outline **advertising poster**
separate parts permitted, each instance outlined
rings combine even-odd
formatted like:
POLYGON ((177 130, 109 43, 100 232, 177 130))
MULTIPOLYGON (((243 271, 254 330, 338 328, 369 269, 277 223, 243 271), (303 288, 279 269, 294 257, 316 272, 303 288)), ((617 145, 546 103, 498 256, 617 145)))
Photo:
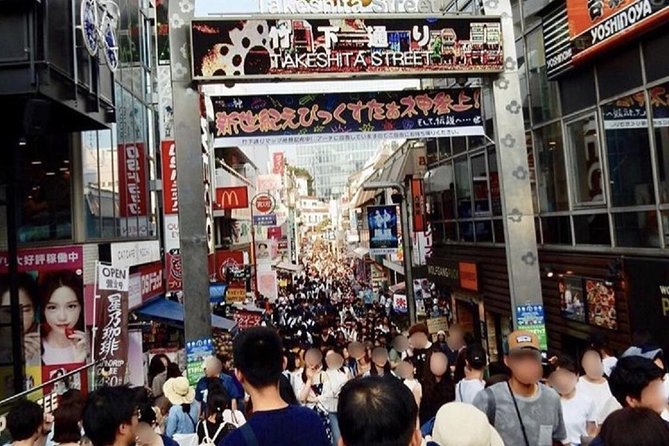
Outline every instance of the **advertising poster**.
POLYGON ((247 220, 233 220, 232 237, 232 245, 235 246, 243 245, 247 245, 251 243, 252 237, 252 226, 251 221, 247 220))
POLYGON ((526 305, 520 305, 516 307, 516 313, 518 329, 532 332, 536 334, 539 340, 541 350, 545 352, 548 350, 547 343, 547 335, 545 321, 545 314, 543 305, 533 304, 528 304, 526 305))
MULTIPOLYGON (((265 96, 213 97, 217 143, 249 145, 272 143, 320 143, 350 138, 357 140, 484 135, 483 121, 481 115, 481 90, 474 88, 422 91, 392 91, 326 94, 281 94, 265 96)), ((275 190, 259 184, 259 191, 275 190)))
POLYGON ((130 277, 129 268, 119 268, 101 264, 96 265, 96 312, 95 335, 95 359, 102 362, 96 366, 96 381, 98 386, 118 386, 126 383, 126 376, 129 344, 128 333, 128 296, 130 277))
POLYGON ((593 325, 613 330, 617 330, 618 326, 616 304, 616 298, 613 284, 597 279, 585 279, 585 290, 587 298, 587 306, 588 322, 593 325))
POLYGON ((145 147, 143 143, 134 143, 132 144, 121 144, 118 148, 118 160, 120 207, 120 215, 123 217, 131 217, 146 216, 148 207, 148 183, 145 147))
POLYGON ((398 313, 405 314, 408 312, 408 304, 407 300, 406 295, 400 294, 393 294, 393 307, 394 311, 398 313))
POLYGON ((215 255, 216 269, 216 278, 217 282, 228 282, 228 272, 233 273, 244 270, 244 253, 241 251, 236 251, 218 250, 215 255))
POLYGON ((274 174, 283 176, 285 169, 285 157, 284 152, 276 152, 272 154, 273 164, 272 173, 274 174))
POLYGON ((381 255, 396 254, 398 249, 399 244, 397 210, 396 206, 368 206, 367 211, 370 236, 370 255, 374 256, 381 255))
POLYGON ((193 341, 186 342, 186 359, 187 363, 186 368, 188 380, 191 386, 196 386, 200 379, 205 376, 204 371, 204 362, 207 357, 214 355, 215 350, 212 338, 204 338, 193 341))
POLYGON ((481 73, 502 72, 503 66, 501 23, 499 18, 446 18, 434 19, 397 17, 375 18, 360 16, 353 18, 322 19, 228 20, 192 20, 193 79, 222 80, 264 78, 313 78, 355 74, 357 76, 481 73))
MULTIPOLYGON (((83 252, 81 246, 64 246, 62 247, 26 249, 20 250, 18 258, 19 270, 19 301, 22 307, 22 319, 26 380, 26 389, 37 386, 51 378, 52 372, 48 367, 63 368, 76 368, 85 362, 90 351, 89 335, 85 332, 83 282, 83 252)), ((10 306, 7 252, 0 252, 0 297, 2 306, 10 306)))
POLYGON ((163 185, 163 193, 164 215, 174 215, 178 214, 178 193, 177 178, 176 155, 176 146, 174 140, 163 140, 161 144, 162 177, 163 185))
POLYGON ((260 325, 262 318, 262 312, 256 312, 244 310, 240 310, 234 313, 233 318, 237 325, 240 331, 252 327, 260 325))
POLYGON ((182 290, 183 286, 182 277, 182 265, 181 256, 178 249, 170 251, 165 255, 166 259, 166 287, 168 292, 174 292, 182 290))
POLYGON ((414 293, 416 300, 428 299, 432 299, 432 293, 430 287, 430 282, 426 279, 414 279, 413 283, 414 293))
POLYGON ((561 314, 568 319, 584 323, 586 322, 586 312, 585 295, 583 285, 583 280, 581 277, 565 276, 559 280, 558 284, 560 297, 561 314))
POLYGON ((259 294, 268 299, 272 302, 276 301, 278 297, 278 286, 277 275, 276 271, 258 271, 257 274, 258 286, 258 290, 259 294))

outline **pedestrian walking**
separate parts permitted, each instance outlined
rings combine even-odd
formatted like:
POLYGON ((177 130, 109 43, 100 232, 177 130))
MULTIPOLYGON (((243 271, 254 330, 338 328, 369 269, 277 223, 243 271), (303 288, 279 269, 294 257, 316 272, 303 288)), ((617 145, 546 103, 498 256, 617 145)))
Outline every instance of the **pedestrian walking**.
POLYGON ((165 434, 169 437, 173 439, 182 446, 191 446, 193 441, 198 418, 199 418, 199 406, 195 400, 195 391, 190 385, 186 377, 182 377, 167 379, 163 389, 165 395, 172 405, 168 414, 165 434))
POLYGON ((485 351, 480 344, 472 344, 466 348, 465 378, 456 384, 455 395, 457 401, 472 404, 476 396, 485 386, 485 382, 483 379, 487 362, 485 351))
POLYGON ((139 414, 135 392, 127 387, 102 387, 89 395, 83 412, 83 427, 87 437, 91 441, 93 446, 133 446, 136 441, 137 427, 139 420, 139 414))
POLYGON ((420 424, 423 425, 433 419, 436 415, 439 409, 445 404, 455 400, 455 388, 448 365, 448 360, 446 355, 441 352, 432 352, 428 360, 429 368, 424 377, 423 386, 423 396, 420 407, 420 424))
POLYGON ((52 428, 53 421, 53 417, 49 415, 45 415, 41 406, 34 402, 25 400, 21 400, 14 405, 8 414, 6 420, 6 427, 11 437, 12 442, 12 446, 39 446, 39 444, 43 444, 52 428))
POLYGON ((505 446, 498 432, 490 424, 485 414, 470 404, 458 402, 452 402, 441 407, 436 416, 432 433, 429 439, 438 446, 505 446))
POLYGON ((139 406, 138 413, 138 424, 136 430, 136 446, 178 446, 178 443, 168 436, 159 433, 158 415, 157 413, 158 409, 148 404, 143 404, 139 406))
POLYGON ((207 399, 207 408, 203 418, 198 423, 196 430, 199 445, 212 446, 218 445, 228 434, 245 423, 246 421, 241 412, 230 410, 230 400, 225 392, 210 392, 207 399))
POLYGON ((611 414, 607 419, 602 427, 600 434, 591 444, 591 446, 652 446, 669 445, 669 427, 665 421, 653 410, 646 408, 635 408, 627 407, 611 414))
POLYGON ((622 407, 613 396, 609 385, 609 381, 604 375, 604 367, 601 354, 598 349, 590 348, 583 353, 581 364, 585 374, 579 378, 577 385, 577 391, 586 395, 593 399, 596 407, 596 421, 600 426, 610 413, 622 407))

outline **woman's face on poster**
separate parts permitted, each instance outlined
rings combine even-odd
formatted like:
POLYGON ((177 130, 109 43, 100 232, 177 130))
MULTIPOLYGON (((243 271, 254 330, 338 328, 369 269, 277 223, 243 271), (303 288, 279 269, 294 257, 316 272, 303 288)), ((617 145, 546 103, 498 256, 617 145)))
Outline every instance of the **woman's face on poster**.
POLYGON ((44 309, 45 320, 51 329, 67 337, 67 331, 75 328, 79 321, 81 314, 81 305, 75 292, 69 287, 63 286, 58 288, 52 293, 50 298, 44 309))
MULTIPOLYGON (((27 292, 23 288, 19 288, 19 303, 22 309, 23 327, 24 334, 30 331, 33 325, 35 316, 35 309, 31 299, 27 292)), ((10 306, 11 304, 9 290, 2 295, 0 306, 10 306)))

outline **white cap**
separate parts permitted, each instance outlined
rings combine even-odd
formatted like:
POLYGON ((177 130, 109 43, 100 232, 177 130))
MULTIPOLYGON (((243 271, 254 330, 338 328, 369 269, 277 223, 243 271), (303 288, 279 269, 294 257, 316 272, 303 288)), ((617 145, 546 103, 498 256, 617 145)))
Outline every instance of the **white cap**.
POLYGON ((504 446, 503 440, 495 429, 489 423, 486 415, 481 411, 472 405, 458 402, 452 402, 441 407, 437 414, 433 430, 433 441, 440 446, 504 446))

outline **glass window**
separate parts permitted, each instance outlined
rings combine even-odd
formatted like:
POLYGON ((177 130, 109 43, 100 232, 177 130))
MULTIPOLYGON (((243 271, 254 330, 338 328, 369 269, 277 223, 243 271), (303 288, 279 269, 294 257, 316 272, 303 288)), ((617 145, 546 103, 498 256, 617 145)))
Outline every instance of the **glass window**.
POLYGON ((654 209, 650 211, 633 213, 614 214, 614 220, 616 239, 616 245, 623 247, 660 247, 661 242, 659 235, 657 213, 654 209))
POLYGON ((503 222, 502 220, 493 220, 495 244, 496 243, 500 243, 500 244, 505 242, 505 234, 503 222))
POLYGON ((456 190, 457 204, 457 218, 472 218, 472 202, 469 166, 467 156, 456 159, 455 165, 456 190))
POLYGON ((444 234, 443 236, 445 241, 452 242, 456 241, 458 240, 457 231, 457 224, 454 222, 448 222, 444 224, 444 234))
POLYGON ((535 215, 539 213, 539 208, 537 190, 536 170, 534 150, 534 145, 531 132, 526 132, 526 139, 527 157, 530 180, 533 207, 533 211, 535 215))
POLYGON ((29 142, 23 149, 23 167, 20 177, 22 181, 22 212, 19 212, 19 223, 18 238, 21 243, 72 239, 72 220, 71 203, 72 193, 71 189, 70 134, 50 134, 29 142))
POLYGON ((573 195, 574 203, 578 205, 586 204, 589 206, 606 203, 602 188, 602 172, 598 139, 597 124, 594 114, 569 123, 566 126, 570 150, 573 179, 573 195))
POLYGON ((600 93, 600 98, 605 99, 635 88, 641 85, 643 81, 642 78, 639 48, 636 44, 628 48, 620 50, 616 52, 615 57, 602 58, 600 63, 597 66, 597 74, 600 93))
POLYGON ((529 93, 532 103, 532 120, 535 125, 547 120, 555 118, 559 115, 558 97, 557 90, 557 82, 548 82, 546 71, 546 61, 544 49, 543 35, 541 27, 527 35, 527 67, 529 74, 529 93))
POLYGON ((599 245, 611 245, 611 239, 608 214, 600 213, 601 214, 584 215, 574 216, 574 234, 576 244, 599 245))
POLYGON ((439 158, 442 159, 448 158, 452 155, 451 148, 451 143, 450 138, 440 138, 438 141, 439 158))
POLYGON ((522 29, 522 16, 520 4, 521 4, 521 0, 511 0, 512 15, 513 19, 514 29, 514 36, 522 36, 523 32, 522 29))
POLYGON ((654 204, 655 200, 648 132, 648 123, 645 102, 645 96, 643 91, 612 102, 601 108, 604 120, 605 135, 612 205, 617 207, 654 204))
POLYGON ((579 111, 596 104, 596 93, 594 75, 592 68, 586 68, 580 71, 570 72, 570 75, 559 80, 560 90, 560 95, 563 115, 567 115, 579 111))
POLYGON ((471 167, 474 198, 474 215, 478 217, 490 215, 490 202, 488 178, 486 158, 484 153, 471 157, 471 167))
POLYGON ((476 233, 476 241, 479 243, 493 243, 493 230, 491 221, 478 221, 474 222, 476 233))
POLYGON ((116 219, 119 214, 120 203, 116 181, 118 177, 118 170, 116 162, 116 134, 115 125, 112 125, 112 130, 102 131, 98 132, 99 161, 100 171, 101 209, 102 237, 108 239, 116 236, 116 219))
POLYGON ((571 245, 572 243, 570 218, 567 216, 562 216, 560 217, 546 217, 541 219, 541 227, 543 235, 543 244, 550 244, 571 245))
POLYGON ((657 174, 659 183, 660 201, 663 203, 669 203, 669 84, 665 84, 651 89, 650 93, 653 116, 653 121, 654 133, 657 155, 657 174))
POLYGON ((446 241, 444 235, 444 227, 443 223, 432 223, 431 226, 433 233, 434 243, 438 243, 446 241))
POLYGON ((441 192, 431 194, 427 195, 426 199, 426 203, 427 209, 429 213, 431 221, 439 221, 443 220, 442 201, 441 192))
POLYGON ((488 159, 490 182, 490 192, 492 215, 497 216, 502 215, 502 205, 500 187, 498 166, 496 152, 494 147, 491 147, 488 151, 488 159))
POLYGON ((99 164, 98 135, 98 131, 89 131, 81 133, 82 147, 82 158, 83 180, 82 180, 84 200, 84 212, 86 220, 86 233, 88 238, 101 238, 101 186, 99 164))
POLYGON ((465 137, 452 137, 451 140, 453 151, 453 155, 455 155, 466 152, 467 150, 467 138, 465 137))
POLYGON ((474 233, 474 227, 473 222, 469 221, 469 222, 459 222, 460 234, 460 242, 475 242, 474 233))
POLYGON ((565 158, 561 131, 559 122, 545 127, 536 132, 536 141, 538 160, 538 191, 540 204, 542 213, 569 210, 567 187, 567 180, 565 168, 565 158))
POLYGON ((525 54, 525 46, 524 41, 522 38, 516 41, 516 48, 518 68, 518 72, 520 84, 521 101, 525 126, 529 126, 530 122, 529 120, 530 112, 529 114, 530 100, 528 86, 527 64, 525 54))
POLYGON ((669 46, 669 34, 666 27, 657 30, 657 32, 646 40, 643 45, 645 69, 648 81, 654 81, 669 75, 669 59, 665 57, 657 57, 658 54, 664 54, 669 46))
POLYGON ((438 139, 427 139, 426 142, 426 156, 428 164, 429 165, 433 164, 439 160, 439 154, 438 139))

